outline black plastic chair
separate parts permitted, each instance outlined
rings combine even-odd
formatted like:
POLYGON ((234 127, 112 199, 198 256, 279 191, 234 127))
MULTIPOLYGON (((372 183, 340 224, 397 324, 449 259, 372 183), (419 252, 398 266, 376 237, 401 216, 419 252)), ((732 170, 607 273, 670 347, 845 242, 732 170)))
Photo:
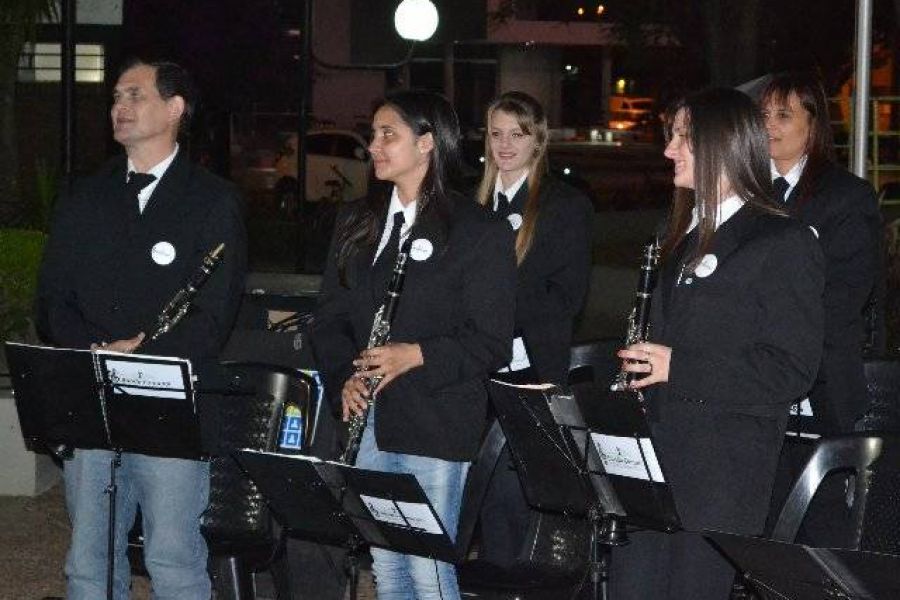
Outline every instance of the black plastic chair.
POLYGON ((782 509, 772 535, 776 541, 794 542, 814 496, 822 481, 830 472, 849 472, 853 474, 850 514, 852 529, 846 548, 900 554, 900 497, 900 438, 893 436, 850 434, 820 440, 812 456, 795 484, 782 509))
POLYGON ((490 590, 501 589, 513 589, 518 590, 572 584, 582 576, 587 555, 582 549, 587 549, 589 531, 585 520, 545 511, 532 511, 519 554, 511 565, 499 566, 465 553, 472 548, 482 506, 492 477, 506 443, 506 438, 498 421, 494 421, 483 441, 478 456, 470 468, 464 492, 457 537, 457 547, 460 551, 459 580, 463 586, 490 590))
MULTIPOLYGON (((269 567, 280 550, 281 541, 274 531, 272 520, 261 493, 227 453, 227 449, 248 448, 269 451, 276 451, 285 406, 289 400, 296 403, 305 415, 315 414, 316 383, 297 369, 254 363, 228 363, 227 367, 232 384, 238 390, 253 389, 252 395, 236 395, 219 399, 213 410, 218 423, 217 442, 220 450, 210 462, 210 484, 209 505, 202 518, 201 529, 208 542, 213 583, 219 600, 248 600, 255 598, 252 572, 269 567)), ((273 578, 280 598, 288 597, 287 574, 274 569, 273 578)))
POLYGON ((603 385, 611 383, 619 370, 621 362, 615 355, 616 351, 623 346, 623 340, 616 338, 605 338, 582 343, 572 346, 570 352, 570 361, 567 384, 591 382, 603 385))

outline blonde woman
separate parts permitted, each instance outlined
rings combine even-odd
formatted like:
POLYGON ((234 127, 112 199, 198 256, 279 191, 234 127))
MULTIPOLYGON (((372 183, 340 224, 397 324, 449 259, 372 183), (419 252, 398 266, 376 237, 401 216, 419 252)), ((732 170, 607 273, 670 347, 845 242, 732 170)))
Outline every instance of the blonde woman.
POLYGON ((565 384, 574 319, 583 306, 589 284, 593 214, 590 202, 580 191, 549 176, 547 155, 548 131, 546 115, 540 103, 528 94, 511 90, 490 104, 486 112, 485 171, 477 193, 478 201, 498 218, 505 218, 516 233, 517 280, 513 361, 497 376, 515 382, 538 381, 565 384))
MULTIPOLYGON (((477 195, 478 201, 498 219, 505 219, 514 232, 517 267, 515 306, 508 306, 514 313, 515 329, 511 362, 493 376, 512 383, 547 382, 566 385, 574 319, 583 306, 589 283, 591 255, 592 205, 581 192, 551 177, 548 171, 547 154, 548 131, 546 115, 539 102, 525 93, 514 91, 500 95, 486 110, 485 170, 477 195)), ((503 451, 482 508, 482 558, 498 567, 510 566, 516 561, 525 539, 530 511, 524 497, 516 472, 510 468, 508 453, 503 451)))

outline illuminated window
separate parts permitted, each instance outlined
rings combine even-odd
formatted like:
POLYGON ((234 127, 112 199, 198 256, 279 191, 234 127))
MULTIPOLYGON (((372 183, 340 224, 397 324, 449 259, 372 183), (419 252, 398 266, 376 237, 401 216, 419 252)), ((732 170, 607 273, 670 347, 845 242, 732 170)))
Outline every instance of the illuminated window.
MULTIPOLYGON (((19 59, 17 79, 21 82, 61 82, 61 45, 57 43, 30 43, 25 45, 19 59)), ((81 83, 104 83, 104 46, 100 44, 76 44, 75 51, 75 81, 81 83)))

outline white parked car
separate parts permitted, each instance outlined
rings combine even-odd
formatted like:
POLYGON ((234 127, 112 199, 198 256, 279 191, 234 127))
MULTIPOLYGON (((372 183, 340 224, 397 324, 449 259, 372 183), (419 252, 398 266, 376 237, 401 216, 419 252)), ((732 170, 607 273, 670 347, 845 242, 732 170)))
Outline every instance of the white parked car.
MULTIPOLYGON (((348 200, 363 196, 367 191, 369 168, 369 158, 366 141, 357 133, 346 130, 315 130, 307 133, 307 151, 306 198, 307 202, 348 200)), ((276 179, 275 188, 280 208, 289 212, 296 209, 297 171, 297 133, 287 136, 283 151, 275 163, 276 179)))

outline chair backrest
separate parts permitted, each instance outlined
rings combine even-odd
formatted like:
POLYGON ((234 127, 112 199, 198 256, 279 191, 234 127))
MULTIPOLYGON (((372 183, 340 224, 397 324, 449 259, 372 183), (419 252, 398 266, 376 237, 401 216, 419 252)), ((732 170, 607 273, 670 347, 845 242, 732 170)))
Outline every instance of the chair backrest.
POLYGON ((853 536, 849 547, 863 550, 896 552, 900 545, 900 508, 896 500, 900 491, 900 437, 860 434, 851 434, 821 439, 786 500, 772 534, 774 540, 793 543, 814 495, 823 479, 830 473, 837 471, 848 471, 854 473, 851 513, 853 536))
POLYGON ((478 454, 469 469, 463 493, 460 515, 457 528, 456 543, 457 555, 460 561, 464 558, 469 549, 485 496, 493 473, 506 440, 499 422, 495 420, 489 428, 483 440, 478 454))
POLYGON ((282 367, 252 363, 231 363, 226 366, 236 389, 252 390, 248 393, 218 398, 215 409, 219 422, 217 446, 224 450, 210 461, 210 484, 209 505, 203 516, 202 529, 215 553, 215 546, 224 547, 267 543, 271 541, 270 521, 263 497, 253 482, 249 480, 232 458, 224 453, 229 449, 248 448, 266 451, 276 450, 285 403, 291 396, 303 410, 310 410, 312 398, 310 392, 316 384, 302 372, 282 367))
POLYGON ((603 338, 597 340, 576 344, 570 348, 570 360, 567 383, 572 384, 576 383, 591 382, 602 384, 610 384, 620 368, 620 361, 614 354, 624 344, 620 338, 603 338))
POLYGON ((856 431, 871 431, 900 433, 900 361, 895 360, 874 359, 865 361, 865 374, 867 386, 867 407, 865 412, 858 420, 855 427, 856 431))

